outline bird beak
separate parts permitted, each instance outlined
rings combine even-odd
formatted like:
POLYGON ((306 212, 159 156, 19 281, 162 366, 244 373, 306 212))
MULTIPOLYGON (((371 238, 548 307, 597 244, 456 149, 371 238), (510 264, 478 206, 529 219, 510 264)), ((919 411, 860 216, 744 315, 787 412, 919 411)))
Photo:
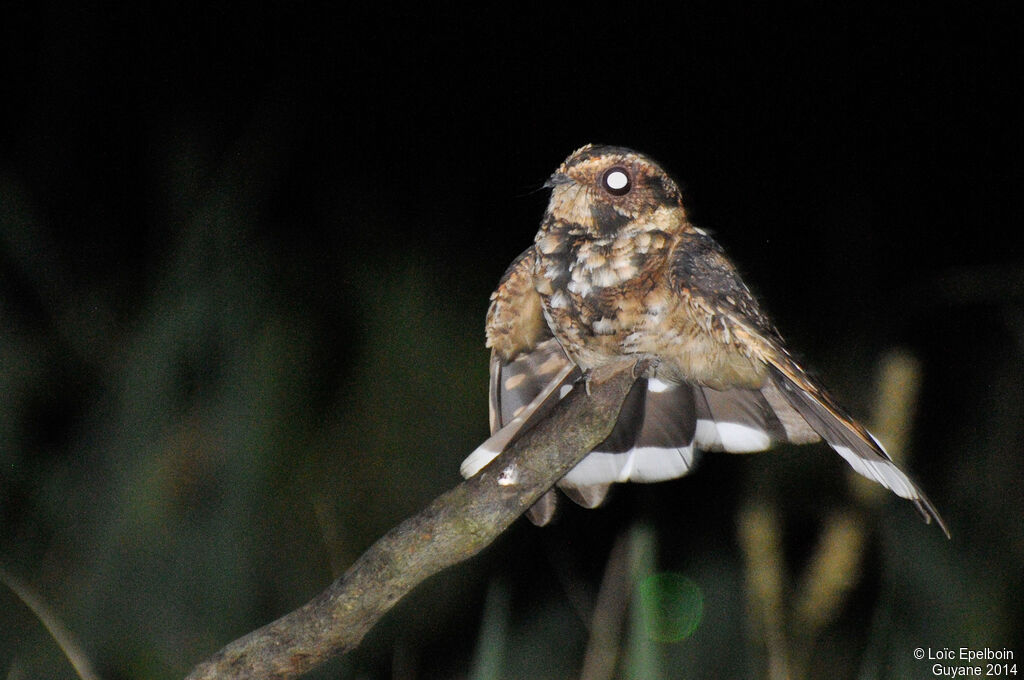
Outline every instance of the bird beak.
POLYGON ((567 174, 561 172, 557 172, 552 175, 549 178, 543 185, 544 188, 553 188, 559 185, 570 183, 571 181, 567 174))

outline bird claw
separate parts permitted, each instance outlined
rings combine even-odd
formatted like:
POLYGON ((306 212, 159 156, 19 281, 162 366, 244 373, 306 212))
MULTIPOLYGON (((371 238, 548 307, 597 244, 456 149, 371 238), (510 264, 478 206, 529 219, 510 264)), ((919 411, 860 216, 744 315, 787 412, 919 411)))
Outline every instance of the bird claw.
POLYGON ((656 370, 660 363, 660 358, 647 356, 638 360, 634 365, 632 371, 632 375, 634 379, 646 376, 651 378, 655 374, 656 370))

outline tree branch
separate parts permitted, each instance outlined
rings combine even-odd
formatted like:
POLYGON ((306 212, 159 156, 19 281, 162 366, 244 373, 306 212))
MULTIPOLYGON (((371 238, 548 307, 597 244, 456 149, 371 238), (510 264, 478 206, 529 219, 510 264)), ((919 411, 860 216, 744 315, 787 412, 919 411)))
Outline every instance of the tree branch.
POLYGON ((553 409, 546 419, 520 437, 478 474, 435 499, 427 508, 397 526, 371 546, 339 579, 306 605, 233 642, 195 667, 188 680, 215 678, 295 678, 332 657, 353 650, 377 621, 421 581, 445 568, 472 556, 488 545, 611 432, 624 399, 639 373, 636 361, 624 361, 592 372, 589 391, 575 389, 553 409))

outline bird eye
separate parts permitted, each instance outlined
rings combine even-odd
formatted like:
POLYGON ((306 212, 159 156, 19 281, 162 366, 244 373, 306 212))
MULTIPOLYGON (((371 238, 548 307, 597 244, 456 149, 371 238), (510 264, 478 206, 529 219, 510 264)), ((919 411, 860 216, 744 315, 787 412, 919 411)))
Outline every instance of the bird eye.
POLYGON ((619 196, 627 194, 631 188, 631 180, 629 175, 625 168, 619 166, 615 166, 607 170, 602 177, 602 182, 605 190, 614 195, 619 196))

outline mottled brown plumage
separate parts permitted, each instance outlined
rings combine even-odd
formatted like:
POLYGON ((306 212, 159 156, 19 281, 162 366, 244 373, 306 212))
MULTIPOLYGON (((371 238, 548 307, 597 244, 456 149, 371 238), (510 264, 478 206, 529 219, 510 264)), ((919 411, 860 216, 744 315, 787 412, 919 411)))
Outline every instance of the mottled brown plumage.
MULTIPOLYGON (((471 476, 523 430, 537 420, 589 370, 625 356, 650 359, 650 368, 628 397, 612 435, 558 484, 576 501, 590 508, 601 503, 611 482, 658 481, 687 473, 698 450, 759 451, 779 442, 807 443, 823 438, 858 471, 916 503, 928 521, 933 518, 947 531, 937 512, 914 483, 893 464, 878 442, 790 357, 780 336, 716 241, 689 222, 677 184, 652 160, 626 148, 588 145, 573 153, 550 178, 551 198, 533 245, 512 262, 495 291, 487 318, 487 343, 491 350, 491 438, 463 463, 463 473, 471 476)), ((547 523, 556 504, 551 491, 529 515, 536 523, 547 523)))

